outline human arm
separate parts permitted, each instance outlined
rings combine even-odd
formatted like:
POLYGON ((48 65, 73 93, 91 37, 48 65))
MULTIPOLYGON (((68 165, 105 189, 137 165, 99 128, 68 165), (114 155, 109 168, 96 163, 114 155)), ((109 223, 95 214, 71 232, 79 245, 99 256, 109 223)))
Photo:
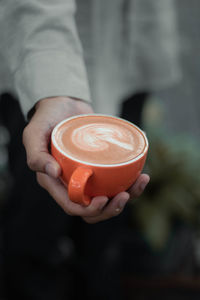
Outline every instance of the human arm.
POLYGON ((81 46, 77 32, 74 19, 75 9, 75 0, 18 0, 14 1, 10 0, 0 2, 0 50, 7 64, 13 80, 13 87, 19 99, 24 115, 27 116, 28 111, 41 99, 56 96, 67 96, 82 99, 86 101, 90 101, 90 97, 86 73, 81 46))
MULTIPOLYGON (((49 140, 52 128, 60 121, 70 116, 82 113, 87 113, 92 111, 91 106, 84 101, 89 101, 89 92, 80 43, 76 31, 74 21, 74 12, 75 10, 74 1, 70 0, 45 1, 43 0, 20 0, 14 1, 8 0, 3 3, 3 9, 2 13, 5 26, 3 36, 1 29, 2 43, 2 49, 12 74, 15 86, 23 111, 25 115, 32 107, 36 107, 31 119, 23 134, 23 139, 27 155, 27 161, 30 168, 37 173, 37 177, 39 184, 47 190, 66 213, 83 217, 87 222, 92 223, 98 222, 119 214, 128 200, 129 194, 125 191, 111 200, 106 197, 97 197, 92 201, 91 206, 84 208, 71 202, 67 195, 67 191, 58 179, 61 171, 59 166, 48 151, 49 140)), ((138 184, 135 186, 133 194, 137 195, 141 192, 140 185, 142 180, 147 182, 148 178, 143 175, 138 184)))

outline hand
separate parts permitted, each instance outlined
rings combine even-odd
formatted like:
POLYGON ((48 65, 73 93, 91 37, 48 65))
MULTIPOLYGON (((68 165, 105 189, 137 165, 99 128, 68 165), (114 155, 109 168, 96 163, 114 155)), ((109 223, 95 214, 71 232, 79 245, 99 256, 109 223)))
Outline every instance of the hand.
POLYGON ((39 172, 45 173, 54 178, 58 178, 61 172, 61 168, 54 158, 49 153, 48 149, 52 130, 59 122, 65 119, 74 115, 94 113, 90 105, 80 100, 72 99, 68 97, 56 97, 54 98, 48 98, 41 100, 37 103, 35 108, 35 112, 29 123, 24 130, 23 135, 23 143, 25 147, 27 158, 27 163, 31 170, 39 172))
POLYGON ((47 175, 41 173, 37 173, 37 179, 40 185, 50 193, 50 194, 55 200, 63 209, 66 213, 72 216, 81 216, 86 222, 91 224, 106 220, 118 215, 122 212, 127 202, 131 199, 131 200, 140 196, 144 190, 149 181, 149 176, 145 174, 140 175, 135 183, 129 190, 129 192, 121 192, 109 201, 108 197, 102 196, 94 197, 91 202, 89 206, 84 207, 71 201, 70 200, 66 192, 66 189, 63 185, 59 179, 54 179, 47 175))
POLYGON ((29 123, 24 130, 23 137, 23 142, 26 150, 27 158, 27 163, 31 170, 35 171, 37 174, 37 180, 40 185, 49 192, 49 193, 54 199, 63 209, 67 214, 72 215, 81 216, 87 223, 94 223, 108 219, 121 213, 123 209, 130 197, 137 197, 141 194, 149 180, 149 176, 144 174, 140 176, 129 192, 122 192, 110 200, 104 196, 93 198, 91 203, 88 207, 84 207, 71 201, 68 197, 66 189, 60 181, 59 177, 61 173, 61 169, 58 163, 50 154, 48 149, 52 130, 58 122, 74 115, 94 113, 90 105, 80 100, 74 99, 67 97, 56 97, 54 98, 48 98, 41 100, 37 103, 35 112, 29 123))

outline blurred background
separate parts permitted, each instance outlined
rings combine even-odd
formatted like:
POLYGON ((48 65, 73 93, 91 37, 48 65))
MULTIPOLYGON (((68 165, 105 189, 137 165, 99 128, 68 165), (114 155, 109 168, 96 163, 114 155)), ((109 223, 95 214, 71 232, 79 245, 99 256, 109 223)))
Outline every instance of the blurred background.
POLYGON ((0 80, 3 87, 0 99, 0 300, 7 300, 17 296, 23 299, 76 299, 80 298, 97 299, 199 299, 200 293, 200 120, 199 82, 200 78, 200 66, 199 53, 200 49, 199 20, 200 3, 198 0, 154 1, 126 1, 116 0, 115 6, 110 2, 94 0, 93 4, 88 0, 86 4, 78 0, 77 22, 87 65, 94 107, 96 111, 121 116, 140 126, 146 131, 150 146, 149 154, 145 168, 152 178, 143 196, 126 207, 122 215, 112 220, 90 226, 77 217, 68 217, 36 183, 35 176, 26 166, 25 152, 21 143, 21 137, 25 122, 16 96, 9 88, 9 78, 4 71, 3 60, 0 80))

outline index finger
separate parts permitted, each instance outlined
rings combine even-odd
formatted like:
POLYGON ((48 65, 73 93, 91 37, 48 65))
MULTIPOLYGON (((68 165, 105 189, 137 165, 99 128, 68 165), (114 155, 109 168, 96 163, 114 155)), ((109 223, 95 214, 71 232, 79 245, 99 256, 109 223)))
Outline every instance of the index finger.
POLYGON ((48 146, 50 141, 51 129, 46 128, 45 124, 37 124, 36 122, 32 122, 24 129, 23 136, 23 143, 26 151, 27 159, 27 163, 30 169, 34 171, 50 174, 49 175, 56 178, 60 175, 61 171, 61 167, 54 158, 50 154, 48 150, 48 146))
POLYGON ((73 202, 69 199, 66 187, 62 184, 60 180, 52 178, 45 174, 41 173, 37 173, 37 179, 39 184, 45 189, 46 189, 58 204, 67 214, 72 215, 84 217, 91 216, 95 216, 99 215, 108 201, 108 198, 104 196, 97 197, 93 198, 90 205, 86 207, 82 206, 79 204, 73 202))

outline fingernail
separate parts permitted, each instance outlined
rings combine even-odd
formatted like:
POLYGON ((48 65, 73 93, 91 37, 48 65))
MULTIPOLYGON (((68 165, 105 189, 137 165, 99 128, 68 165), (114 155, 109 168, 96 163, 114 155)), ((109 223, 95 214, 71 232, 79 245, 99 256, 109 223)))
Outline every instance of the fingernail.
POLYGON ((118 203, 118 206, 115 210, 117 213, 123 210, 124 207, 126 203, 127 202, 121 201, 118 203))
POLYGON ((121 209, 119 207, 114 210, 118 213, 119 212, 120 212, 121 209))
POLYGON ((51 177, 55 177, 53 178, 57 177, 57 171, 55 167, 50 163, 47 163, 45 167, 45 170, 46 174, 50 176, 51 177))

